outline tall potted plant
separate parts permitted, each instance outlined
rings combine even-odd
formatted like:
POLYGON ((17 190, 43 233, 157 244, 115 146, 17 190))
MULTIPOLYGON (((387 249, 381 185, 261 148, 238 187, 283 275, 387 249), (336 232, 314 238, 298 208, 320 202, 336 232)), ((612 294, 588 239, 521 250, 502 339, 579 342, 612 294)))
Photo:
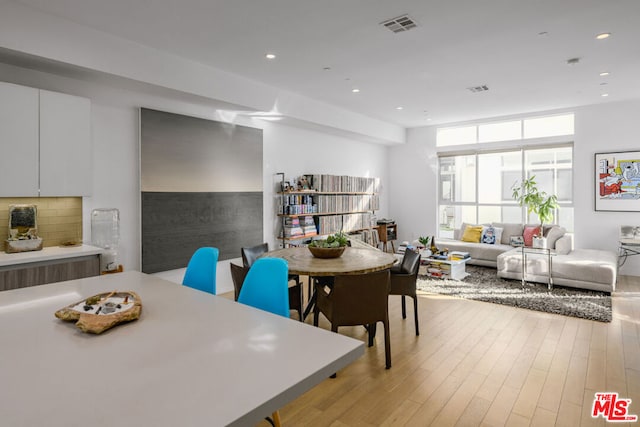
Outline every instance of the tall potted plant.
POLYGON ((540 221, 540 236, 534 236, 534 247, 546 248, 546 240, 543 236, 543 227, 544 223, 552 223, 554 216, 554 210, 559 207, 556 195, 549 195, 544 191, 538 189, 534 175, 518 184, 517 181, 512 187, 512 197, 522 206, 526 205, 528 213, 535 213, 538 217, 540 221))

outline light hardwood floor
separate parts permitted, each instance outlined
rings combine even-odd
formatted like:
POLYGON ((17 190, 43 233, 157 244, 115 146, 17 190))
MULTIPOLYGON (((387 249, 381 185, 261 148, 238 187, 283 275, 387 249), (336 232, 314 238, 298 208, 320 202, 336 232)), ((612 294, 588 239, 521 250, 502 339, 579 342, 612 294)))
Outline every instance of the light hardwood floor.
MULTIPOLYGON (((543 313, 493 304, 432 295, 421 295, 419 301, 421 336, 415 337, 411 304, 405 321, 400 316, 400 297, 390 297, 390 317, 392 369, 384 370, 384 344, 380 327, 375 346, 365 349, 365 355, 348 367, 338 372, 337 379, 328 379, 280 410, 283 426, 553 426, 586 426, 606 424, 602 418, 592 419, 590 415, 595 392, 615 391, 623 398, 633 399, 629 413, 640 415, 640 277, 621 276, 618 282, 618 290, 613 296, 613 322, 603 323, 543 313)), ((366 333, 362 327, 344 327, 339 332, 366 342, 366 333)), ((329 329, 329 325, 321 315, 321 327, 329 329)))

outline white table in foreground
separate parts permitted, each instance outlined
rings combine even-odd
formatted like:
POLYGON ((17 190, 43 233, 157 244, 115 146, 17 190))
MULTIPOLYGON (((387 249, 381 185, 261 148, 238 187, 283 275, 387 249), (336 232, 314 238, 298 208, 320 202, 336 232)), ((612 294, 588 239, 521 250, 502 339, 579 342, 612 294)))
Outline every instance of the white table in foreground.
POLYGON ((365 345, 359 341, 296 321, 284 318, 138 272, 122 273, 0 292, 0 424, 10 426, 200 426, 253 425, 361 356, 365 345), (72 322, 64 322, 53 317, 57 309, 97 293, 111 290, 133 290, 141 296, 143 307, 140 319, 96 335, 82 333, 72 322))

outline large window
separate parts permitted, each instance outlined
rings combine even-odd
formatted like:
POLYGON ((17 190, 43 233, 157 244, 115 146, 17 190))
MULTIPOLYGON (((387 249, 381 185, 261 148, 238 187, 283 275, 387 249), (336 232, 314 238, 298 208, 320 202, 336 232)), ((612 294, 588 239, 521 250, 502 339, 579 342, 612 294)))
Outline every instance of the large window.
POLYGON ((550 194, 557 194, 560 207, 555 212, 554 223, 561 225, 569 231, 573 230, 572 168, 573 146, 564 144, 559 146, 522 148, 500 151, 442 155, 439 160, 439 235, 443 237, 452 237, 454 228, 459 227, 463 222, 478 224, 496 222, 539 223, 539 219, 533 213, 528 218, 526 208, 519 206, 512 198, 513 185, 534 175, 539 188, 550 194))

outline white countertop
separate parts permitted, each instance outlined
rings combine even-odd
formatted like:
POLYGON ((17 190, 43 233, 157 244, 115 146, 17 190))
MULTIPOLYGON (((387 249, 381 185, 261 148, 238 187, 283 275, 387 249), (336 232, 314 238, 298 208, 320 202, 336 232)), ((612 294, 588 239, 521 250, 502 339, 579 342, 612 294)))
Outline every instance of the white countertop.
POLYGON ((172 426, 254 426, 262 419, 360 357, 364 352, 364 342, 260 310, 135 271, 126 272, 1 292, 0 305, 0 424, 10 426, 90 426, 95 427, 172 426), (100 335, 84 334, 71 322, 65 322, 53 317, 56 310, 98 293, 113 290, 130 290, 138 293, 143 304, 140 319, 111 329, 100 335))
POLYGON ((60 246, 52 247, 46 247, 39 251, 34 251, 15 253, 10 253, 0 252, 0 267, 45 261, 94 255, 102 254, 104 249, 88 245, 83 245, 72 247, 64 247, 60 246))

